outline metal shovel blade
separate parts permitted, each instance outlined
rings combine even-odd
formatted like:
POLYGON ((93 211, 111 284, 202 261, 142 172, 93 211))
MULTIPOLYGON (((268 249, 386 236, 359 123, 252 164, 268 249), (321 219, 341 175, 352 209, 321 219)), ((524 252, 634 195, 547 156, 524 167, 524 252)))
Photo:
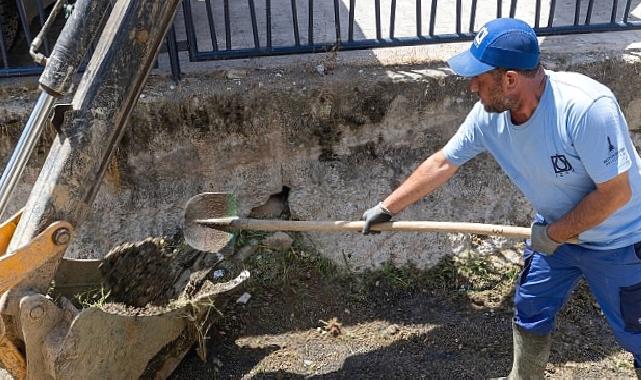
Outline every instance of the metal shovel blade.
POLYGON ((227 249, 231 249, 231 245, 233 238, 233 234, 205 226, 196 221, 209 218, 234 218, 237 214, 237 203, 234 195, 230 193, 220 192, 206 192, 190 198, 185 207, 184 218, 184 237, 187 244, 196 249, 200 250, 225 254, 227 249))

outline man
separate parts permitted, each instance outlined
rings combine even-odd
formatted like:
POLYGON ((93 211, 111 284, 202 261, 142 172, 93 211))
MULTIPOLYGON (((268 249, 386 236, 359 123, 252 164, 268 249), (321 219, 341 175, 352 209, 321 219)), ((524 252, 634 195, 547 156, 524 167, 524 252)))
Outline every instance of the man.
POLYGON ((636 369, 641 365, 641 217, 641 160, 630 139, 626 122, 614 96, 608 88, 589 78, 576 73, 546 71, 540 65, 538 41, 533 30, 524 21, 503 18, 488 22, 478 33, 469 50, 450 59, 448 64, 456 74, 470 79, 470 88, 480 99, 456 133, 442 150, 432 155, 416 169, 406 181, 382 202, 366 211, 364 233, 368 233, 372 224, 386 221, 448 180, 462 164, 484 151, 488 151, 529 200, 537 212, 524 253, 525 265, 516 289, 513 325, 514 360, 509 379, 542 378, 550 350, 550 334, 554 326, 554 318, 582 276, 586 279, 619 343, 634 355, 636 369))

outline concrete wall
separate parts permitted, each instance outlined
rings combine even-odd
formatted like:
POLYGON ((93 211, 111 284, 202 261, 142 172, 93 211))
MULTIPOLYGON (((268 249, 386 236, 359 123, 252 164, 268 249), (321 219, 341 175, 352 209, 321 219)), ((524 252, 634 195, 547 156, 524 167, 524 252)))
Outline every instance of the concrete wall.
MULTIPOLYGON (((290 189, 288 201, 292 218, 303 220, 358 220, 364 210, 383 199, 427 156, 437 150, 449 139, 476 100, 467 90, 465 81, 446 74, 441 63, 395 66, 340 65, 329 55, 320 57, 327 75, 317 72, 317 62, 283 69, 219 70, 190 76, 177 85, 159 76, 151 77, 96 200, 93 215, 82 227, 68 255, 78 257, 100 257, 119 242, 175 232, 181 225, 182 208, 188 198, 202 191, 232 191, 238 196, 241 216, 245 216, 286 187, 290 189)), ((528 226, 532 209, 489 156, 483 155, 466 164, 446 186, 405 211, 398 219, 479 222, 528 226)), ((469 250, 488 252, 508 249, 518 242, 499 239, 442 234, 388 233, 366 238, 358 234, 308 234, 309 242, 322 254, 357 271, 389 261, 399 264, 412 262, 421 267, 435 263, 443 255, 469 250)), ((627 114, 635 143, 641 146, 641 94, 641 63, 628 56, 628 61, 602 57, 587 63, 574 63, 560 57, 546 57, 551 67, 585 72, 613 88, 627 114)), ((6 83, 2 90, 5 101, 0 107, 0 147, 5 163, 35 99, 36 91, 33 82, 6 83)), ((23 204, 45 156, 47 142, 42 143, 12 204, 11 212, 23 204)))

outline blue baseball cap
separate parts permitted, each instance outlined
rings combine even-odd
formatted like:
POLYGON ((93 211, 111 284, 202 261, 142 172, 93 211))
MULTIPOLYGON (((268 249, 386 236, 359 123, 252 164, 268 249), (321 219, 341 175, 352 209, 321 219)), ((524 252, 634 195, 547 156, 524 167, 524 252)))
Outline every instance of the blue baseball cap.
POLYGON ((448 60, 448 64, 455 73, 464 77, 474 77, 491 70, 498 68, 517 70, 528 70, 536 68, 539 62, 539 47, 536 35, 531 27, 525 21, 509 18, 500 18, 488 22, 477 33, 471 46, 468 50, 455 56, 448 60))

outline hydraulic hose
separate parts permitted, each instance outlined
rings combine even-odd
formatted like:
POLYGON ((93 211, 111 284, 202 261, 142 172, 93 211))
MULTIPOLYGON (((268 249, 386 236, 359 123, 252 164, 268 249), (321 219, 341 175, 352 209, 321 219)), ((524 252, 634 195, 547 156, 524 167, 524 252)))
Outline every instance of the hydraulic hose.
POLYGON ((78 0, 70 17, 67 21, 54 47, 50 57, 48 58, 46 67, 40 78, 40 85, 47 92, 55 96, 62 96, 70 86, 73 76, 77 72, 82 61, 91 46, 102 29, 108 11, 112 6, 112 1, 104 0, 78 0))
POLYGON ((32 112, 25 128, 0 180, 0 216, 4 212, 9 199, 26 166, 27 161, 40 137, 54 103, 55 98, 63 96, 70 86, 74 75, 78 70, 84 57, 103 27, 109 10, 112 6, 112 1, 102 0, 78 0, 71 16, 67 21, 58 39, 51 55, 47 61, 47 65, 40 79, 40 85, 43 90, 32 112))
POLYGON ((24 169, 31 153, 40 136, 42 130, 42 126, 45 125, 46 118, 54 102, 55 98, 47 93, 42 92, 27 122, 27 124, 9 161, 0 180, 0 216, 4 211, 10 196, 24 169))

